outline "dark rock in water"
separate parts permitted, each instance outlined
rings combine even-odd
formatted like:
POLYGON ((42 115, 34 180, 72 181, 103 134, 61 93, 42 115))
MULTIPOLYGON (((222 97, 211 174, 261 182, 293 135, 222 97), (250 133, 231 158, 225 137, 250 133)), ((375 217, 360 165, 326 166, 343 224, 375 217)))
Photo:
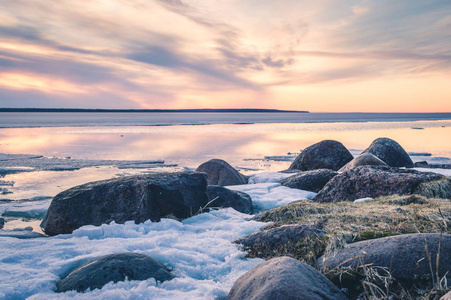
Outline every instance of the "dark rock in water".
POLYGON ((69 233, 78 228, 85 225, 99 225, 113 221, 117 223, 123 223, 129 220, 133 220, 138 223, 148 220, 157 221, 166 216, 171 215, 181 219, 190 217, 207 204, 208 200, 206 193, 207 182, 205 174, 197 173, 159 173, 157 174, 133 176, 93 182, 78 186, 62 192, 54 197, 41 226, 46 234, 51 235, 69 233))
POLYGON ((428 168, 429 166, 428 162, 424 161, 418 161, 420 162, 415 162, 414 165, 414 167, 423 168, 428 168))
POLYGON ((406 153, 410 156, 432 156, 432 154, 427 152, 408 152, 406 153))
POLYGON ((370 153, 362 153, 362 154, 356 157, 339 170, 339 172, 343 172, 359 166, 370 165, 378 165, 387 166, 387 164, 383 161, 374 155, 370 153))
POLYGON ((308 147, 298 155, 289 168, 290 169, 298 169, 303 171, 319 169, 331 169, 337 171, 347 163, 353 159, 352 154, 339 142, 331 140, 325 140, 308 147))
POLYGON ((392 167, 406 167, 410 168, 414 166, 412 160, 404 149, 395 141, 391 139, 387 138, 379 138, 374 140, 370 146, 361 153, 370 153, 378 157, 388 165, 392 167))
POLYGON ((238 239, 233 242, 235 243, 243 245, 244 250, 250 249, 256 245, 260 244, 264 244, 268 247, 274 247, 288 243, 290 241, 296 242, 308 236, 321 236, 327 233, 323 231, 312 227, 305 225, 294 224, 296 225, 285 225, 270 229, 257 232, 238 239))
POLYGON ((319 169, 317 170, 305 171, 289 177, 280 181, 282 185, 287 187, 310 191, 319 192, 327 183, 331 179, 339 173, 329 169, 319 169))
POLYGON ((248 180, 247 176, 241 174, 229 164, 223 160, 219 159, 212 159, 202 164, 194 171, 208 174, 207 175, 207 180, 209 185, 217 185, 221 186, 236 185, 247 184, 248 180))
POLYGON ((253 209, 251 197, 247 194, 243 192, 230 190, 226 188, 219 186, 213 186, 211 185, 207 187, 207 193, 209 204, 207 207, 221 207, 223 208, 230 207, 240 212, 250 214, 253 212, 253 209))
POLYGON ((447 198, 448 191, 447 183, 448 179, 444 176, 440 174, 428 172, 424 172, 380 166, 360 166, 342 173, 332 178, 316 196, 311 199, 315 202, 328 202, 351 201, 362 198, 370 197, 375 198, 379 196, 417 194, 423 195, 429 197, 447 198))
POLYGON ((0 218, 0 229, 2 229, 5 223, 5 219, 1 217, 0 218))
MULTIPOLYGON (((433 276, 436 274, 436 262, 440 240, 441 239, 439 268, 438 273, 441 278, 451 269, 451 235, 449 234, 443 234, 441 238, 439 233, 422 233, 420 234, 411 234, 394 236, 358 242, 350 244, 338 251, 319 258, 317 262, 318 267, 334 268, 338 267, 345 268, 350 266, 355 269, 358 265, 369 264, 373 267, 384 267, 390 270, 390 272, 395 278, 413 280, 417 277, 431 276, 430 263, 432 264, 433 276), (431 255, 430 261, 427 252, 431 255)), ((451 274, 447 273, 448 281, 451 277, 451 274)))
POLYGON ((161 282, 173 279, 173 276, 166 267, 156 260, 146 255, 134 253, 118 253, 104 256, 96 259, 78 268, 70 273, 57 284, 57 292, 64 292, 72 290, 83 292, 89 288, 92 290, 102 288, 106 283, 113 282, 124 281, 126 277, 129 280, 145 280, 149 278, 155 278, 155 280, 161 282))
POLYGON ((327 278, 318 271, 308 265, 289 257, 274 258, 262 263, 241 276, 234 284, 227 298, 229 300, 271 300, 275 299, 282 300, 301 300, 305 299, 314 300, 345 300, 346 298, 337 287, 330 282, 327 278))

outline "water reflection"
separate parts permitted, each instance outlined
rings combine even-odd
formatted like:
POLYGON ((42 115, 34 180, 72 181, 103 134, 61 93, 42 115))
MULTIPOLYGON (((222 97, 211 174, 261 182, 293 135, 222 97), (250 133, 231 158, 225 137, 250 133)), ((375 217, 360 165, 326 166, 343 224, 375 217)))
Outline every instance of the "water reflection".
MULTIPOLYGON (((284 124, 217 125, 199 126, 129 127, 76 127, 54 128, 20 128, 0 129, 0 153, 15 154, 29 154, 76 159, 147 160, 164 160, 168 164, 178 164, 178 167, 147 170, 138 169, 120 170, 114 167, 85 168, 74 171, 56 171, 32 172, 6 175, 2 180, 15 182, 13 187, 7 187, 13 194, 0 195, 0 215, 9 210, 16 209, 13 203, 20 199, 29 199, 35 197, 48 196, 52 197, 61 191, 86 182, 105 179, 117 176, 146 172, 179 171, 186 167, 195 168, 201 163, 212 158, 222 158, 234 166, 240 168, 243 173, 249 174, 255 172, 284 170, 290 165, 290 161, 264 161, 262 157, 285 155, 289 152, 294 153, 324 139, 332 139, 340 141, 349 149, 364 149, 377 137, 389 137, 399 142, 409 152, 428 152, 435 156, 451 157, 451 121, 423 121, 417 122, 362 123, 284 124), (7 198, 14 202, 4 202, 7 198)), ((7 218, 6 230, 31 226, 34 231, 39 231, 38 227, 39 221, 7 218)), ((32 207, 38 202, 28 201, 32 207)))
POLYGON ((283 155, 289 152, 296 152, 312 144, 325 139, 336 139, 351 149, 364 149, 377 137, 389 137, 399 142, 407 151, 418 152, 429 152, 435 155, 451 156, 451 121, 424 121, 420 122, 359 123, 295 124, 267 124, 187 126, 141 127, 102 127, 28 128, 0 129, 0 153, 22 153, 85 159, 150 160, 163 159, 170 163, 189 164, 185 166, 190 167, 212 157, 218 157, 236 163, 241 162, 245 158, 256 158, 268 155, 283 155), (412 127, 425 128, 421 130, 412 129, 412 127))

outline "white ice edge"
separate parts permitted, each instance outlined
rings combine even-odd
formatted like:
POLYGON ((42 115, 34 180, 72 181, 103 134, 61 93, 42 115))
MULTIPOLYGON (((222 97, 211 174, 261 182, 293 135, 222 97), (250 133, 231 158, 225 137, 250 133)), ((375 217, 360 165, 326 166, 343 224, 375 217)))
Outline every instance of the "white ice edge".
MULTIPOLYGON (((149 221, 140 224, 129 222, 122 224, 111 223, 99 226, 84 226, 70 234, 46 238, 22 239, 7 237, 0 237, 0 299, 194 299, 224 299, 237 278, 261 262, 261 259, 245 259, 245 253, 231 241, 256 231, 269 224, 250 220, 250 215, 240 213, 230 208, 198 215, 180 222, 166 218, 156 224, 149 221), (146 254, 160 261, 172 270, 176 278, 158 285, 153 278, 145 281, 128 281, 108 284, 102 288, 85 293, 67 292, 63 294, 55 293, 56 285, 60 278, 79 266, 99 256, 121 252, 134 252, 146 254)), ((282 177, 287 177, 293 174, 265 173, 254 177, 254 184, 232 186, 227 188, 244 191, 250 195, 259 208, 268 209, 313 196, 314 193, 282 187, 278 182, 282 177)), ((32 204, 32 207, 41 209, 49 202, 44 200, 42 204, 32 204)), ((14 206, 14 210, 21 211, 25 206, 14 206)))

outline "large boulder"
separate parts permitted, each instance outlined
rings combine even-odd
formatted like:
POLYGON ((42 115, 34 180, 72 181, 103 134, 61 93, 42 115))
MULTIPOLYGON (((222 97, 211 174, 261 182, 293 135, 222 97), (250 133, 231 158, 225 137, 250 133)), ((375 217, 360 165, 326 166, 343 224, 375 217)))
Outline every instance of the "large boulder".
POLYGON ((74 270, 61 280, 57 285, 57 292, 64 292, 72 290, 83 292, 88 289, 99 289, 109 282, 113 282, 124 281, 126 277, 129 280, 145 280, 149 278, 153 278, 157 281, 161 282, 173 279, 173 276, 168 269, 158 261, 146 255, 134 253, 118 253, 104 256, 96 259, 74 270))
POLYGON ((315 192, 319 192, 327 183, 331 179, 339 173, 329 169, 319 169, 317 170, 305 171, 289 177, 280 181, 281 185, 288 187, 293 188, 315 192))
POLYGON ((361 166, 349 170, 338 175, 331 179, 318 194, 313 197, 311 201, 318 202, 328 202, 351 201, 362 198, 372 198, 397 194, 399 195, 420 194, 429 197, 447 198, 451 193, 451 188, 446 177, 440 174, 428 172, 424 172, 380 166, 361 166))
POLYGON ((74 187, 58 194, 53 199, 41 226, 46 234, 51 235, 69 233, 78 228, 85 225, 99 225, 113 221, 120 223, 130 220, 140 223, 147 220, 158 221, 162 218, 170 215, 180 219, 188 218, 197 212, 208 203, 206 192, 207 183, 205 174, 197 173, 159 173, 157 174, 133 176, 93 182, 74 187))
POLYGON ((262 263, 241 276, 234 284, 227 298, 229 300, 274 300, 272 299, 285 300, 307 299, 314 300, 344 300, 346 298, 337 287, 330 282, 325 276, 310 266, 292 258, 286 257, 274 258, 262 263))
POLYGON ((247 184, 248 180, 247 176, 241 174, 229 164, 225 161, 220 159, 212 159, 208 161, 201 164, 195 171, 205 173, 207 174, 207 180, 209 185, 216 185, 223 186, 236 185, 247 184))
POLYGON ((337 171, 347 163, 353 159, 352 154, 340 142, 331 140, 325 140, 310 146, 305 149, 298 155, 289 168, 290 169, 296 169, 304 171, 319 169, 331 169, 337 171))
POLYGON ((388 166, 386 163, 374 155, 370 153, 362 153, 362 154, 356 157, 340 169, 339 172, 344 172, 351 169, 359 166, 370 165, 375 165, 388 166))
POLYGON ((256 247, 264 247, 270 249, 274 249, 282 245, 284 245, 290 242, 295 243, 304 238, 308 236, 312 236, 319 237, 327 233, 323 231, 306 225, 294 224, 292 225, 285 225, 270 229, 256 232, 238 239, 234 241, 234 243, 241 244, 244 250, 251 250, 256 247))
POLYGON ((253 212, 253 207, 251 197, 247 194, 243 192, 230 190, 226 188, 219 186, 213 186, 211 185, 207 187, 207 194, 209 202, 208 207, 214 208, 219 207, 223 208, 230 207, 240 212, 250 214, 253 212))
POLYGON ((438 274, 441 278, 446 274, 448 281, 451 277, 449 271, 451 268, 451 235, 447 234, 440 235, 439 233, 420 233, 395 236, 363 241, 350 244, 337 252, 328 254, 319 258, 317 262, 318 267, 324 267, 328 269, 339 268, 351 268, 359 272, 358 266, 366 265, 373 267, 382 267, 390 270, 391 275, 398 279, 403 279, 412 280, 418 277, 436 276, 437 264, 437 256, 439 253, 439 267, 438 274), (430 263, 432 267, 432 273, 431 275, 430 263), (440 254, 439 251, 439 243, 440 245, 440 254))
POLYGON ((391 139, 387 138, 379 138, 374 140, 370 146, 361 153, 370 153, 378 157, 388 165, 394 167, 406 167, 410 168, 414 166, 413 162, 405 150, 395 141, 391 139))

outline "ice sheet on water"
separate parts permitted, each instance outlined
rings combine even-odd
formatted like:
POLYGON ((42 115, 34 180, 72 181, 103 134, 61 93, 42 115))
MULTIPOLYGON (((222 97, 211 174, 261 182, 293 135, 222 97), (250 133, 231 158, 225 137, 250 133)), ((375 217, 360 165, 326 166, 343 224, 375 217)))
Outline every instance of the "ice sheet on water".
POLYGON ((263 210, 266 210, 288 204, 297 200, 305 199, 309 199, 313 198, 317 194, 313 192, 290 188, 283 186, 279 183, 258 183, 245 185, 227 186, 227 188, 234 190, 245 192, 251 196, 254 207, 254 212, 256 213, 263 210))
POLYGON ((423 172, 429 172, 438 173, 446 176, 451 177, 451 169, 447 169, 431 168, 414 168, 415 170, 423 172))
POLYGON ((254 174, 250 176, 248 183, 250 184, 261 183, 269 183, 278 182, 293 175, 295 174, 293 174, 276 172, 263 172, 255 174, 254 174))
POLYGON ((42 219, 45 215, 50 205, 51 201, 50 199, 46 198, 48 200, 34 201, 30 201, 18 202, 14 201, 5 203, 0 203, 0 216, 5 216, 27 218, 35 218, 42 219))
POLYGON ((0 237, 0 259, 2 266, 0 273, 0 298, 13 299, 21 299, 29 297, 33 299, 147 299, 151 298, 166 299, 210 299, 225 297, 236 279, 246 271, 260 263, 261 259, 243 259, 246 254, 230 241, 258 230, 267 224, 248 220, 250 216, 231 209, 223 209, 195 216, 182 222, 166 218, 156 224, 149 221, 139 224, 131 222, 98 226, 84 226, 70 235, 63 235, 42 239, 19 240, 14 238, 0 237), (71 292, 60 294, 54 293, 58 279, 75 268, 99 256, 121 252, 134 252, 146 254, 160 261, 172 270, 176 279, 156 285, 154 280, 122 282, 114 284, 110 283, 101 289, 82 294, 71 292))

